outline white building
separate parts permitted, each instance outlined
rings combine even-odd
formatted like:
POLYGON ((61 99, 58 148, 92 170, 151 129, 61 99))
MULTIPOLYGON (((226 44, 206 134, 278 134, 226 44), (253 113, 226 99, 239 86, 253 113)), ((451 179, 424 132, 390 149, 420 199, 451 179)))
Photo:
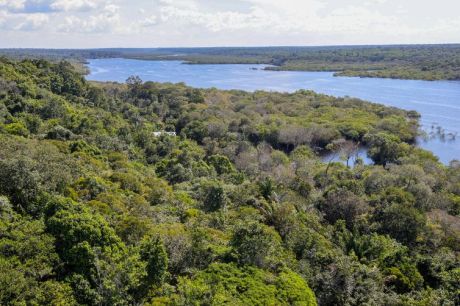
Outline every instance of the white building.
POLYGON ((163 135, 171 136, 175 137, 176 136, 176 132, 159 131, 158 131, 157 132, 153 132, 153 134, 155 137, 159 137, 163 135))

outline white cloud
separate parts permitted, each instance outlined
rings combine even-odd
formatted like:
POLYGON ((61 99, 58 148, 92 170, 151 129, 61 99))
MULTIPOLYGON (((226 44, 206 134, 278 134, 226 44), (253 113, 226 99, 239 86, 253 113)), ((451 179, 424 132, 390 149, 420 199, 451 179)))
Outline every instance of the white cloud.
POLYGON ((0 29, 12 31, 32 31, 41 29, 49 22, 49 18, 46 14, 38 13, 28 14, 20 13, 16 14, 12 14, 6 11, 0 11, 0 29))
POLYGON ((85 12, 97 9, 105 6, 111 3, 112 0, 0 0, 0 7, 14 13, 37 13, 68 12, 72 11, 85 12))
POLYGON ((112 1, 110 0, 55 0, 50 4, 50 8, 56 11, 70 12, 74 11, 81 12, 85 12, 95 10, 100 8, 104 8, 111 5, 112 1))
POLYGON ((3 10, 0 10, 0 29, 1 29, 6 21, 7 17, 7 12, 3 10))
POLYGON ((226 11, 210 12, 196 5, 195 1, 182 1, 178 7, 175 1, 173 5, 168 3, 160 7, 160 18, 163 23, 167 23, 178 26, 185 26, 189 25, 200 26, 212 32, 231 31, 248 29, 257 30, 272 30, 277 31, 281 29, 285 29, 292 28, 292 21, 283 21, 284 18, 271 10, 256 5, 252 5, 247 12, 231 11, 226 11))
POLYGON ((415 0, 236 0, 229 1, 201 0, 0 0, 0 38, 0 46, 11 44, 6 40, 11 38, 25 45, 34 45, 46 36, 57 47, 62 46, 67 47, 69 42, 77 44, 75 37, 81 37, 81 47, 115 45, 120 46, 224 45, 261 44, 265 45, 294 44, 323 44, 435 42, 460 42, 460 20, 457 13, 460 8, 460 2, 456 0, 439 0, 435 2, 415 0), (33 38, 28 37, 22 42, 20 38, 24 31, 36 30, 38 34, 33 38), (85 35, 89 33, 105 33, 96 37, 85 35), (9 30, 9 36, 2 36, 2 31, 9 30))
POLYGON ((150 27, 156 25, 158 23, 158 19, 157 17, 153 15, 140 21, 139 24, 142 27, 150 27))
POLYGON ((66 17, 64 23, 58 26, 58 30, 64 32, 71 33, 75 32, 80 33, 90 33, 111 32, 115 31, 120 25, 120 20, 119 7, 111 4, 106 6, 99 14, 93 15, 83 18, 78 17, 73 15, 66 17))
POLYGON ((18 24, 13 28, 16 30, 24 31, 28 31, 37 30, 43 28, 49 21, 49 17, 45 14, 39 13, 35 13, 37 14, 29 14, 25 15, 23 21, 18 24))
POLYGON ((69 11, 88 11, 93 10, 100 7, 104 4, 104 1, 98 0, 55 0, 50 6, 53 10, 60 11, 68 12, 69 11))
POLYGON ((24 0, 0 0, 0 8, 5 8, 11 10, 18 10, 23 9, 26 1, 24 0))
POLYGON ((324 7, 321 2, 314 0, 287 0, 283 1, 265 0, 246 0, 251 6, 249 12, 223 11, 215 13, 207 12, 196 5, 194 1, 190 0, 186 2, 182 1, 180 6, 168 2, 159 9, 162 22, 178 26, 194 25, 203 27, 212 32, 244 30, 261 30, 279 33, 300 32, 304 33, 315 32, 360 32, 368 30, 370 26, 375 27, 387 27, 397 23, 394 18, 385 16, 365 8, 355 7, 340 8, 332 11, 327 16, 320 16, 317 12, 324 7), (186 3, 188 8, 183 8, 186 3))

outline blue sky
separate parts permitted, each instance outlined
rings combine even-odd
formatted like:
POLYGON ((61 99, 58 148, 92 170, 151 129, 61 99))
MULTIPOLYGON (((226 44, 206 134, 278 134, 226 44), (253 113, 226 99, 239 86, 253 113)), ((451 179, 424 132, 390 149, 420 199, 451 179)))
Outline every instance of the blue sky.
POLYGON ((460 0, 247 0, 0 0, 0 47, 92 48, 103 47, 160 47, 292 45, 385 44, 402 43, 460 43, 460 0))

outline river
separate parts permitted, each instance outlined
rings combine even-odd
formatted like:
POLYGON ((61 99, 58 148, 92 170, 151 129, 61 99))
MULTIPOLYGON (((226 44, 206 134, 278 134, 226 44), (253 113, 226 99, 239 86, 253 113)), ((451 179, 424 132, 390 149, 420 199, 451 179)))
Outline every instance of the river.
POLYGON ((177 61, 146 61, 114 58, 89 60, 88 67, 90 71, 87 80, 124 82, 130 75, 138 75, 143 81, 172 82, 183 82, 190 86, 203 88, 238 89, 249 91, 262 90, 272 91, 291 92, 301 89, 307 89, 334 96, 348 96, 409 110, 415 110, 421 114, 421 121, 422 129, 428 136, 419 138, 418 143, 422 148, 429 150, 439 157, 442 162, 447 163, 453 159, 460 159, 460 81, 426 81, 391 79, 344 77, 334 77, 332 72, 264 71, 265 65, 228 64, 224 65, 190 65, 177 61))

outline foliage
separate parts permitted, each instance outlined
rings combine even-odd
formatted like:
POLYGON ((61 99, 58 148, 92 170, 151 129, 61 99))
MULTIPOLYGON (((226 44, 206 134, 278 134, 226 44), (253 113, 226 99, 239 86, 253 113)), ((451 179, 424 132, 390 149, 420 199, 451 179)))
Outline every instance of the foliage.
POLYGON ((283 93, 228 91, 189 88, 183 84, 157 84, 132 77, 127 84, 86 82, 69 64, 37 60, 11 61, 0 58, 0 275, 0 304, 5 305, 222 305, 382 305, 454 305, 459 303, 460 167, 457 161, 445 166, 429 153, 413 146, 418 124, 412 113, 350 98, 335 98, 306 91, 283 93), (319 153, 336 148, 346 153, 359 143, 367 143, 374 165, 322 162, 319 153), (164 130, 176 132, 177 136, 153 134, 164 130))
POLYGON ((230 304, 233 305, 275 305, 279 304, 288 305, 316 305, 314 295, 304 280, 299 276, 293 272, 287 269, 281 272, 277 275, 252 267, 245 267, 240 269, 233 264, 226 264, 216 263, 210 265, 207 269, 199 273, 192 279, 182 278, 179 283, 177 303, 183 305, 196 305, 204 303, 212 305, 230 304))

